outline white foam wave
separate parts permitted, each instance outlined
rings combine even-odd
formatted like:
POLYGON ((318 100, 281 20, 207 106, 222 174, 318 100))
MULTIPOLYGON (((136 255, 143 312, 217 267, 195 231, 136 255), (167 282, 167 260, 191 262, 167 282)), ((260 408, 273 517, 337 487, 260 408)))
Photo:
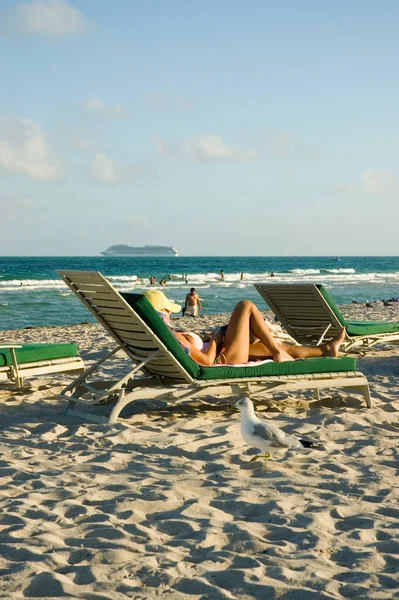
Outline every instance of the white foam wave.
POLYGON ((293 269, 288 272, 292 273, 297 274, 299 275, 304 274, 316 274, 320 273, 320 269, 302 269, 296 268, 298 269, 293 269))
MULTIPOLYGON (((274 277, 270 279, 270 272, 254 273, 244 273, 244 280, 240 280, 240 272, 227 274, 224 281, 220 279, 220 274, 211 272, 187 274, 188 283, 180 276, 172 277, 163 288, 157 284, 156 289, 161 289, 170 294, 180 290, 180 294, 187 293, 188 288, 193 286, 199 289, 213 288, 220 289, 249 287, 256 283, 292 283, 307 282, 339 284, 374 283, 382 284, 399 282, 399 272, 382 273, 384 272, 358 273, 353 268, 320 270, 316 269, 296 269, 282 273, 275 272, 274 277)), ((37 280, 33 279, 15 280, 2 280, 0 282, 0 293, 11 292, 48 292, 55 291, 59 294, 70 295, 71 293, 61 279, 53 279, 37 280)), ((146 278, 137 283, 137 275, 127 276, 114 275, 109 278, 117 290, 127 292, 135 290, 139 292, 154 288, 146 278)))
POLYGON ((138 276, 137 275, 127 276, 118 275, 114 276, 109 276, 106 278, 112 281, 123 281, 134 282, 137 280, 138 276))
POLYGON ((326 272, 333 273, 356 273, 356 270, 353 268, 343 268, 341 269, 325 269, 326 272))
POLYGON ((8 290, 12 289, 14 290, 19 289, 23 291, 27 289, 33 290, 48 289, 65 289, 65 283, 61 280, 41 280, 28 279, 24 280, 10 280, 0 281, 0 291, 8 290))

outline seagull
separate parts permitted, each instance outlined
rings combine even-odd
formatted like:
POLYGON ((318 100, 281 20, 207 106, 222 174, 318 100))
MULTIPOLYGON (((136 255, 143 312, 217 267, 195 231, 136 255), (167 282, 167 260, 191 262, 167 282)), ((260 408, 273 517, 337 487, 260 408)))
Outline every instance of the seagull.
POLYGON ((267 461, 270 456, 267 450, 271 448, 298 448, 296 449, 310 448, 322 450, 324 447, 316 442, 300 439, 292 435, 286 433, 274 425, 264 422, 256 417, 252 401, 249 398, 245 397, 237 401, 235 405, 241 412, 241 431, 243 439, 250 445, 255 447, 265 453, 263 454, 254 456, 250 462, 254 462, 259 458, 265 457, 265 466, 267 466, 267 461))

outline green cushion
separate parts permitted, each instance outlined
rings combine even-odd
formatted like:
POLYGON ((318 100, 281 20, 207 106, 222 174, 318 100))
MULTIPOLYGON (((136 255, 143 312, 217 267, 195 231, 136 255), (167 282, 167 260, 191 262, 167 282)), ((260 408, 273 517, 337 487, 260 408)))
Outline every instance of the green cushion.
POLYGON ((363 321, 347 321, 341 313, 325 289, 322 285, 317 285, 320 292, 340 322, 346 329, 348 336, 357 336, 378 334, 399 332, 399 322, 393 322, 363 321))
POLYGON ((329 305, 331 309, 343 327, 346 327, 347 323, 344 317, 326 290, 322 285, 318 284, 317 287, 323 297, 329 305))
POLYGON ((238 367, 231 366, 205 367, 201 367, 198 378, 203 380, 241 378, 281 375, 294 375, 343 371, 354 371, 356 368, 356 360, 351 357, 331 358, 333 357, 322 357, 318 358, 310 358, 278 363, 274 361, 259 365, 238 367))
POLYGON ((121 293, 121 295, 157 336, 192 377, 203 380, 257 377, 271 375, 288 375, 318 373, 337 371, 353 371, 356 367, 356 360, 350 357, 336 358, 327 357, 299 360, 280 363, 271 362, 261 365, 237 367, 221 366, 201 367, 191 359, 170 331, 156 311, 144 295, 132 293, 121 293))
POLYGON ((192 378, 196 378, 200 369, 199 365, 194 361, 190 357, 183 348, 170 331, 156 311, 144 295, 132 293, 122 293, 120 294, 150 328, 172 354, 186 370, 192 378))
POLYGON ((368 335, 399 332, 399 322, 389 322, 367 321, 348 321, 346 325, 346 329, 349 336, 364 335, 368 335))
MULTIPOLYGON (((21 348, 15 349, 17 360, 19 364, 51 360, 78 356, 76 344, 23 344, 21 348)), ((0 349, 0 366, 12 365, 12 359, 10 350, 4 349, 0 349)))

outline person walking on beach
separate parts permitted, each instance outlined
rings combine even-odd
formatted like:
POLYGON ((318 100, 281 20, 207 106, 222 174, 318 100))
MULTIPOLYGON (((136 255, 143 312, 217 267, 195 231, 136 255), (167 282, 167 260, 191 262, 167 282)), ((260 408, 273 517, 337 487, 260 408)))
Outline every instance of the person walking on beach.
POLYGON ((172 302, 160 291, 149 290, 145 295, 150 302, 157 310, 174 336, 196 363, 205 366, 216 364, 244 364, 250 361, 256 361, 270 359, 276 362, 283 362, 298 359, 326 356, 338 357, 339 348, 345 337, 344 327, 337 336, 330 341, 319 346, 308 346, 292 345, 278 342, 273 336, 261 313, 251 301, 247 300, 240 301, 233 310, 228 325, 224 328, 217 327, 206 341, 193 332, 182 332, 176 331, 170 326, 170 312, 180 312, 180 306, 172 302), (259 340, 251 344, 251 336, 255 336, 259 340))
POLYGON ((186 295, 185 304, 185 314, 188 314, 194 317, 198 317, 198 311, 202 309, 201 301, 194 287, 191 287, 190 292, 186 295))

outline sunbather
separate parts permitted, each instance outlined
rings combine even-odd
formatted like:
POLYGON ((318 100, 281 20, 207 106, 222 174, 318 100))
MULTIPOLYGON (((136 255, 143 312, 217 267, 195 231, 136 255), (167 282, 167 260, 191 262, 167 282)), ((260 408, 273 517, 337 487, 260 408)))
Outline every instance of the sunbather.
MULTIPOLYGON (((325 356, 338 356, 339 347, 345 336, 345 329, 342 329, 339 335, 329 342, 318 346, 303 346, 278 343, 274 338, 257 307, 250 300, 245 300, 238 303, 232 313, 225 333, 218 328, 213 331, 208 341, 203 341, 197 334, 190 332, 178 332, 171 329, 176 338, 186 349, 191 358, 200 365, 208 366, 214 364, 241 364, 253 361, 271 359, 276 362, 291 361, 296 359, 325 356), (259 341, 251 343, 251 336, 256 337, 259 341)), ((170 314, 179 312, 182 308, 177 304, 172 302, 160 291, 151 290, 146 293, 147 299, 162 315, 166 324, 170 324, 170 314)))

